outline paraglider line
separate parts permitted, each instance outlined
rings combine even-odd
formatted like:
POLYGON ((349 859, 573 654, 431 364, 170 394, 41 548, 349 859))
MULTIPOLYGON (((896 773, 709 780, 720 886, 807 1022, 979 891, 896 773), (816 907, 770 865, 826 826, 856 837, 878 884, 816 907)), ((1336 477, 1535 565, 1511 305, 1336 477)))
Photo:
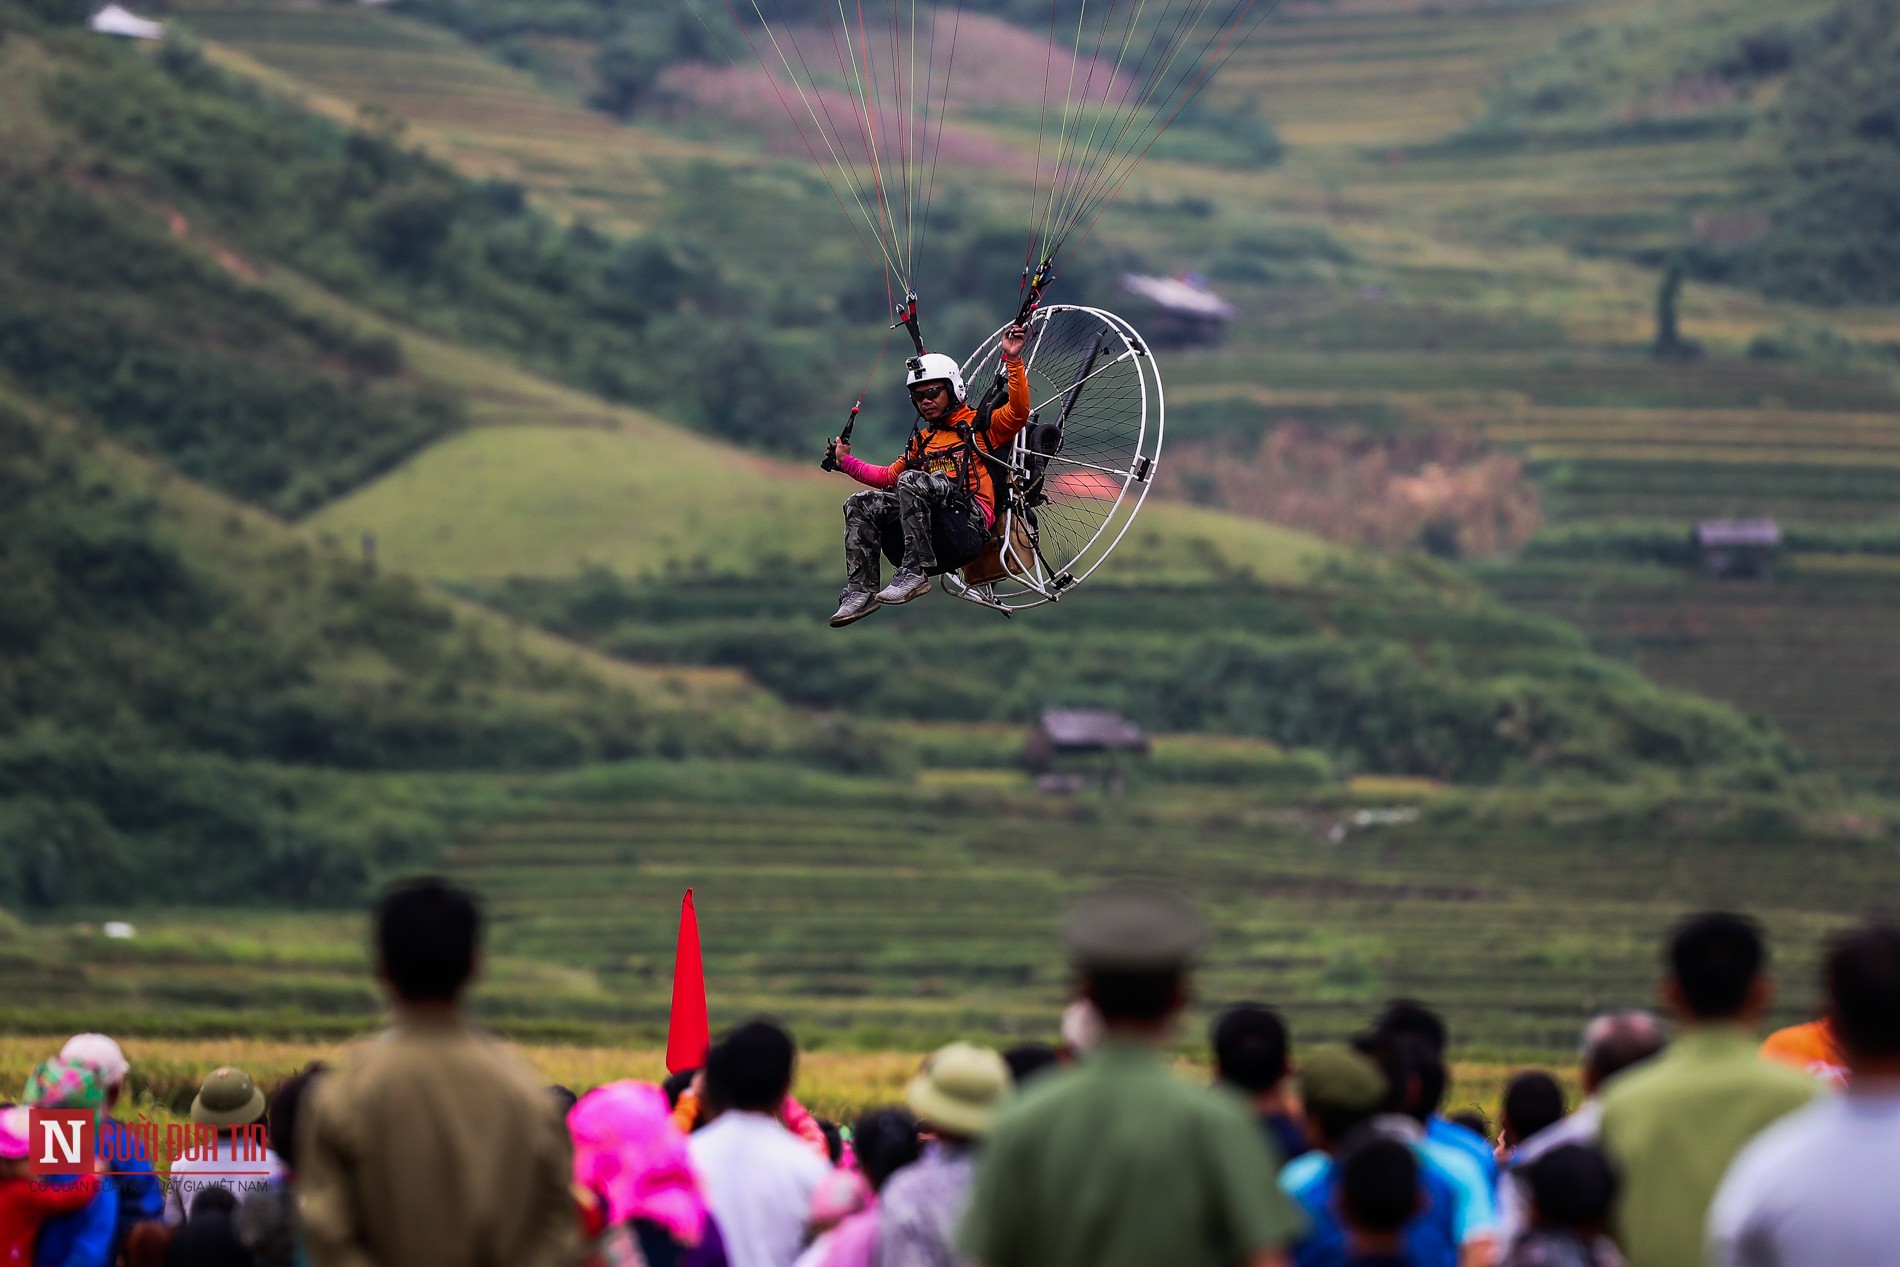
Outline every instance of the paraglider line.
MULTIPOLYGON (((927 241, 930 216, 934 201, 934 191, 941 154, 943 134, 947 120, 948 103, 953 77, 962 8, 960 4, 955 11, 941 102, 939 107, 936 139, 931 148, 929 180, 923 202, 923 223, 918 233, 918 242, 927 241)), ((933 11, 931 18, 932 26, 930 63, 935 64, 936 33, 939 16, 933 11)), ((928 118, 926 114, 926 131, 928 126, 928 118)))
MULTIPOLYGON (((733 17, 749 47, 753 52, 800 139, 846 215, 847 222, 852 224, 853 230, 868 255, 874 258, 881 253, 885 263, 892 273, 899 272, 888 251, 883 249, 884 245, 881 238, 878 239, 879 251, 873 252, 856 225, 856 220, 825 164, 812 145, 776 78, 758 51, 737 12, 733 9, 733 17)), ((790 65, 771 30, 769 24, 765 24, 766 31, 786 68, 787 75, 811 115, 816 128, 837 162, 848 184, 852 184, 849 175, 849 169, 838 155, 816 114, 791 71, 790 65)), ((877 238, 875 221, 863 204, 859 189, 854 185, 852 189, 853 201, 857 203, 859 213, 873 229, 873 237, 877 238)), ((752 0, 754 10, 758 11, 758 0, 752 0)), ((889 287, 887 279, 886 285, 888 297, 889 287)), ((762 24, 765 19, 760 11, 762 24)), ((730 2, 727 8, 732 9, 730 2)))

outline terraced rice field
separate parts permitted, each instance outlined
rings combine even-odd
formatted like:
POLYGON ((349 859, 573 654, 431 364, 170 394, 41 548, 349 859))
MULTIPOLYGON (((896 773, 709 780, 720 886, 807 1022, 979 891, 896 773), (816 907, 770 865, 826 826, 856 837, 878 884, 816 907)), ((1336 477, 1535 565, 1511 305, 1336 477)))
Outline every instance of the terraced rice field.
POLYGON ((558 214, 586 217, 602 227, 625 233, 643 229, 664 192, 651 164, 657 159, 689 157, 694 148, 650 133, 619 127, 610 119, 552 95, 528 75, 481 56, 453 35, 365 7, 189 3, 177 6, 192 29, 219 45, 229 65, 270 80, 349 122, 365 107, 404 124, 414 139, 448 155, 473 176, 519 182, 536 190, 558 214))
POLYGON ((1770 582, 1712 581, 1653 569, 1595 570, 1518 568, 1501 574, 1495 586, 1511 600, 1553 612, 1584 627, 1600 650, 1628 658, 1657 681, 1722 698, 1772 720, 1805 751, 1823 764, 1891 782, 1900 779, 1900 757, 1895 757, 1894 720, 1900 711, 1900 571, 1891 560, 1804 556, 1770 582))
MULTIPOLYGON (((1757 844, 1684 805, 1606 817, 1602 796, 1443 801, 1425 788, 1392 787, 1374 807, 1422 809, 1422 819, 1383 826, 1355 823, 1353 805, 1268 803, 1237 792, 1198 788, 1109 799, 1043 800, 996 785, 890 782, 659 763, 599 771, 462 837, 447 869, 486 897, 494 955, 479 1006, 502 1029, 525 1040, 655 1046, 664 1034, 680 893, 695 889, 716 1024, 772 1012, 828 1046, 922 1050, 955 1035, 1047 1039, 1068 984, 1056 934, 1068 899, 1107 876, 1164 873, 1206 905, 1218 929, 1190 1039, 1216 1005, 1253 998, 1283 1006, 1306 1041, 1349 1033, 1388 996, 1411 993, 1443 1005, 1466 1051, 1565 1053, 1592 1009, 1650 1000, 1661 931, 1685 909, 1720 904, 1759 912, 1773 930, 1785 991, 1779 1016, 1799 1017, 1816 995, 1811 968, 1820 937, 1891 886, 1894 844, 1845 824, 1831 837, 1757 844)), ((358 913, 143 911, 135 940, 100 937, 96 913, 52 927, 0 929, 0 981, 10 1033, 105 1027, 130 1034, 338 1038, 372 1023, 376 1010, 358 913)))
POLYGON ((1609 6, 1576 0, 1529 4, 1487 3, 1424 4, 1387 0, 1347 0, 1343 3, 1287 3, 1223 71, 1223 87, 1261 92, 1274 125, 1294 144, 1324 147, 1381 147, 1429 139, 1463 127, 1482 109, 1482 92, 1497 70, 1609 6), (1395 99, 1410 103, 1402 114, 1392 109, 1395 99))
POLYGON ((680 890, 695 887, 717 1008, 726 1017, 767 1009, 875 1044, 890 1034, 977 1032, 1046 1037, 1067 982, 1054 937, 1066 898, 1103 875, 1166 871, 1212 909, 1221 933, 1200 993, 1210 1004, 1253 997, 1286 1006, 1303 1035, 1344 1034, 1388 994, 1416 993, 1444 1004, 1465 1041, 1493 1048, 1563 1049, 1590 1008, 1650 998, 1658 933, 1686 904, 1731 903, 1763 911, 1776 929, 1792 971, 1790 1008, 1799 1011, 1810 992, 1802 975, 1818 934, 1855 903, 1855 887, 1891 865, 1891 846, 1831 846, 1817 853, 1728 842, 1669 843, 1667 830, 1549 844, 1530 823, 1520 832, 1417 826, 1367 829, 1332 844, 1318 819, 1235 806, 1188 816, 1119 805, 1023 805, 1001 815, 978 806, 874 794, 854 803, 734 807, 672 800, 639 806, 574 804, 476 836, 456 851, 455 872, 492 896, 501 950, 591 970, 610 994, 651 1015, 666 1001, 674 911, 680 890))

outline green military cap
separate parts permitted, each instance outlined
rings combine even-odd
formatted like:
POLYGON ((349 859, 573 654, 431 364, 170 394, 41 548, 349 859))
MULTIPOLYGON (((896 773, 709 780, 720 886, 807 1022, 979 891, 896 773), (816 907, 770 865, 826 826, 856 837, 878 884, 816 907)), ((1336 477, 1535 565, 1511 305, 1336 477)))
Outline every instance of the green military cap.
POLYGON ((1371 1113, 1385 1100, 1387 1089, 1385 1074, 1379 1065, 1370 1058, 1346 1046, 1329 1045, 1314 1048, 1303 1054, 1298 1063, 1298 1077, 1302 1098, 1310 1107, 1339 1109, 1351 1113, 1371 1113))
POLYGON ((265 1117, 266 1098, 248 1074, 238 1068, 219 1067, 206 1077, 190 1108, 190 1118, 194 1123, 218 1126, 248 1125, 261 1122, 265 1117))
POLYGON ((1208 927, 1200 912, 1180 894, 1159 886, 1121 882, 1095 892, 1076 904, 1063 931, 1072 959, 1080 968, 1116 971, 1154 971, 1186 967, 1208 941, 1208 927))

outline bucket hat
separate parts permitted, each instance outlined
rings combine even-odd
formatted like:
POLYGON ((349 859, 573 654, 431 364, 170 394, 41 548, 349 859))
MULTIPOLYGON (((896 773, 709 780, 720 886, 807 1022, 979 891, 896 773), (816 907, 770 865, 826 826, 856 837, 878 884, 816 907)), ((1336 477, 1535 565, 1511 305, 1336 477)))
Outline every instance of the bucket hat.
POLYGON ((997 1110, 1009 1096, 1012 1088, 1008 1067, 1000 1055, 992 1049, 965 1043, 953 1043, 938 1050, 927 1059, 923 1069, 906 1087, 907 1104, 920 1119, 950 1134, 979 1139, 991 1130, 997 1110))

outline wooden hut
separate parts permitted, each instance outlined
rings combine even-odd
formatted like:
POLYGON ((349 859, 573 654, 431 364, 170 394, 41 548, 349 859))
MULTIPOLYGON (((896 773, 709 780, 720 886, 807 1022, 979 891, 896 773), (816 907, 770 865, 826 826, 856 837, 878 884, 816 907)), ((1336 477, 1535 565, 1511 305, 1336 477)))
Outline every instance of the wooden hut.
POLYGON ((1132 299, 1126 314, 1154 348, 1212 347, 1220 344, 1227 323, 1239 314, 1235 306, 1213 292, 1199 274, 1185 273, 1171 278, 1131 274, 1123 276, 1123 289, 1132 299))
POLYGON ((1763 517, 1725 520, 1704 520, 1695 525, 1691 539, 1704 574, 1716 579, 1768 579, 1782 540, 1781 531, 1775 519, 1763 517))
POLYGON ((1118 713, 1106 710, 1046 709, 1027 736, 1022 753, 1023 764, 1037 774, 1037 787, 1048 792, 1076 792, 1098 786, 1118 791, 1124 784, 1126 760, 1149 755, 1150 742, 1141 729, 1118 713))

